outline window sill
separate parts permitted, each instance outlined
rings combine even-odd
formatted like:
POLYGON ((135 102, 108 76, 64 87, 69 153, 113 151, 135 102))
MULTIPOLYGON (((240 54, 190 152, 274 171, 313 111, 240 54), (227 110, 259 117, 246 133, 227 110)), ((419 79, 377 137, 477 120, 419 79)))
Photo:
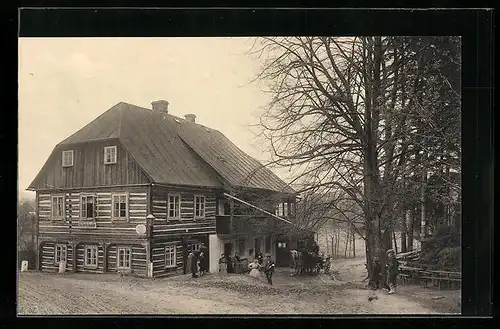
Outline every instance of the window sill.
POLYGON ((131 271, 131 268, 129 267, 117 267, 117 270, 120 271, 131 271))
POLYGON ((168 266, 164 266, 164 269, 174 269, 178 267, 175 265, 170 265, 168 266))
POLYGON ((84 265, 84 269, 96 269, 99 267, 96 265, 84 265))
POLYGON ((116 162, 110 162, 106 163, 105 161, 104 165, 113 165, 118 163, 116 162))

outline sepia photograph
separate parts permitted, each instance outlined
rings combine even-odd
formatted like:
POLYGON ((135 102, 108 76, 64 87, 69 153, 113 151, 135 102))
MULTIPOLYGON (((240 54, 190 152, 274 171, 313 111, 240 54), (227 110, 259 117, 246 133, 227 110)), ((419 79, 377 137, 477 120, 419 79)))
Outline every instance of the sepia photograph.
POLYGON ((149 315, 213 314, 220 315, 461 314, 462 236, 461 36, 365 36, 179 37, 19 37, 18 42, 18 139, 17 315, 149 315))

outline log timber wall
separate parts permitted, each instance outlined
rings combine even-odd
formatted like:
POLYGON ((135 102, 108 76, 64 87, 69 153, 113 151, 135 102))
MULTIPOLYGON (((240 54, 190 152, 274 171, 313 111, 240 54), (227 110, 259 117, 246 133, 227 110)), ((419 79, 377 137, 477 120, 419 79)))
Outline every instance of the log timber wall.
POLYGON ((140 275, 147 276, 147 252, 148 244, 146 236, 139 236, 135 229, 138 224, 146 224, 148 204, 149 187, 110 187, 105 189, 88 189, 77 191, 72 190, 68 191, 60 190, 53 193, 43 191, 37 192, 38 208, 38 235, 40 256, 39 261, 39 268, 44 271, 57 271, 59 266, 55 262, 55 243, 62 243, 67 245, 67 270, 71 271, 95 273, 112 272, 117 272, 116 259, 116 246, 130 247, 132 251, 131 271, 140 275), (126 193, 128 197, 128 218, 124 220, 113 220, 111 214, 112 193, 126 193), (80 198, 81 194, 90 194, 97 197, 96 217, 91 220, 81 220, 80 215, 80 198), (65 218, 60 219, 51 219, 52 195, 64 195, 65 218), (84 251, 85 245, 96 245, 98 249, 98 266, 94 268, 84 267, 84 251))

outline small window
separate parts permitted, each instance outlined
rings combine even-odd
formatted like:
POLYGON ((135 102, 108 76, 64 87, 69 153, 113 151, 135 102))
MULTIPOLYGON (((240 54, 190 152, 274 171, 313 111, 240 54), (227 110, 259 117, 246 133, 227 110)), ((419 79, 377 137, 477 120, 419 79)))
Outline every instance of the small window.
POLYGON ((85 195, 81 197, 80 210, 81 208, 81 218, 93 218, 95 217, 96 209, 96 197, 92 195, 85 195))
POLYGON ((191 250, 192 252, 199 251, 201 248, 201 244, 197 243, 198 244, 192 244, 191 246, 191 250))
POLYGON ((176 267, 176 246, 172 245, 173 246, 166 246, 165 249, 165 267, 176 267))
POLYGON ((284 202, 286 203, 283 203, 283 216, 286 217, 288 216, 288 203, 284 202))
POLYGON ((109 147, 104 147, 104 164, 114 164, 116 163, 117 155, 117 147, 115 146, 107 146, 109 147))
POLYGON ((84 263, 86 267, 91 267, 96 268, 98 264, 98 247, 95 245, 86 245, 84 251, 85 252, 84 259, 84 263))
POLYGON ((117 268, 120 269, 130 269, 131 267, 131 248, 129 247, 118 247, 117 250, 117 268))
POLYGON ((127 211, 128 205, 127 194, 113 194, 112 197, 112 209, 113 219, 120 219, 122 220, 127 218, 127 211))
POLYGON ((170 219, 180 219, 180 195, 176 194, 170 194, 168 197, 168 204, 167 217, 170 219))
POLYGON ((64 196, 60 195, 56 196, 52 196, 52 202, 51 207, 52 205, 52 219, 59 220, 63 219, 64 217, 65 210, 64 205, 64 196))
POLYGON ((73 150, 66 150, 62 152, 62 166, 65 167, 71 167, 73 166, 73 162, 74 152, 73 150))
POLYGON ((205 216, 205 196, 195 196, 194 205, 195 214, 195 218, 204 218, 205 216))
POLYGON ((65 244, 56 244, 55 247, 55 263, 58 264, 63 261, 66 261, 67 259, 67 245, 65 244))

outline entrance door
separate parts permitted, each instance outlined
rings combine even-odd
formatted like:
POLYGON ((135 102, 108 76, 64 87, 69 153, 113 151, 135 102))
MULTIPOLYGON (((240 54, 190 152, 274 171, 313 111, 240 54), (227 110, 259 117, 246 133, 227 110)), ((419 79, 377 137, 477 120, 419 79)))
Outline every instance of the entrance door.
POLYGON ((276 266, 282 267, 286 267, 290 266, 290 259, 291 257, 290 252, 289 241, 286 239, 277 239, 276 244, 276 266))
POLYGON ((232 256, 233 250, 232 243, 225 243, 224 246, 224 255, 227 259, 227 257, 232 256))
POLYGON ((263 251, 261 248, 261 239, 259 238, 255 238, 255 243, 254 241, 255 247, 255 252, 259 251, 260 252, 262 253, 263 251))

